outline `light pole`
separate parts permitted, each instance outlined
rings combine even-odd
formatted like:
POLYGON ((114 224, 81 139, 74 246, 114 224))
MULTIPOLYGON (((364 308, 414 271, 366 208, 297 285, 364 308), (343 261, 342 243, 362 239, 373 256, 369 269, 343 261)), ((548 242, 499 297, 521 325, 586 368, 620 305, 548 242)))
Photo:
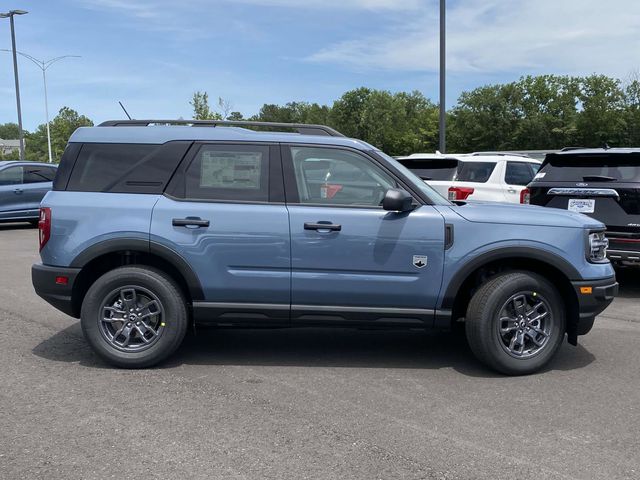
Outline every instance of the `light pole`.
MULTIPOLYGON (((48 109, 48 102, 46 78, 46 71, 50 66, 59 61, 66 58, 80 58, 80 56, 74 55, 67 55, 56 57, 52 59, 44 61, 38 59, 28 54, 21 52, 16 52, 20 55, 28 59, 38 66, 42 70, 44 90, 46 124, 48 147, 49 164, 53 162, 50 131, 50 123, 48 109)), ((5 49, 0 49, 2 51, 9 51, 5 49)))
POLYGON ((446 21, 445 17, 446 11, 446 0, 440 0, 440 47, 439 86, 439 95, 440 99, 439 112, 439 151, 444 154, 446 151, 446 101, 445 99, 446 87, 446 21))
POLYGON ((19 87, 18 70, 16 48, 14 24, 14 16, 27 14, 29 12, 22 10, 12 10, 6 13, 0 13, 0 18, 10 18, 10 23, 12 44, 13 60, 15 84, 18 120, 19 134, 19 148, 20 160, 24 161, 25 157, 24 144, 24 138, 22 126, 22 118, 21 111, 19 87))

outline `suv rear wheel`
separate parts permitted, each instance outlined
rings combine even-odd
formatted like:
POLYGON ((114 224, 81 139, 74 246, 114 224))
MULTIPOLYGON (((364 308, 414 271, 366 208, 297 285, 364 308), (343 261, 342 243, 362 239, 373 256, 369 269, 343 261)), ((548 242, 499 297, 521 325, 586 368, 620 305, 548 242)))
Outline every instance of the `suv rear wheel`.
POLYGON ((85 338, 100 357, 112 365, 127 368, 143 368, 152 366, 164 360, 176 350, 181 343, 186 333, 188 321, 185 299, 176 284, 161 271, 143 266, 127 266, 115 269, 103 275, 91 286, 84 299, 81 311, 81 325, 85 338))
POLYGON ((500 275, 487 282, 473 296, 468 307, 466 321, 466 332, 469 345, 478 359, 499 372, 512 375, 520 375, 532 373, 543 367, 556 353, 564 338, 566 318, 563 301, 556 288, 544 278, 536 274, 527 272, 514 272, 500 275))

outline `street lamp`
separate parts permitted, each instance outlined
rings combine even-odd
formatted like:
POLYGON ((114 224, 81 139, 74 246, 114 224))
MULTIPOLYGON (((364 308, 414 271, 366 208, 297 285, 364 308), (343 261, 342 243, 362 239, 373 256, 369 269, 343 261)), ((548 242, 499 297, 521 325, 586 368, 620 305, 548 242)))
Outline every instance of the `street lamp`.
POLYGON ((439 151, 444 154, 446 151, 446 94, 446 37, 446 0, 440 0, 440 49, 439 82, 439 95, 440 99, 439 118, 439 151))
POLYGON ((14 16, 27 14, 29 12, 22 10, 12 10, 6 13, 0 13, 0 18, 10 18, 10 23, 12 44, 13 60, 15 84, 18 120, 19 134, 19 148, 20 160, 24 161, 25 157, 24 144, 24 138, 22 126, 22 118, 21 111, 19 87, 18 70, 16 48, 14 24, 14 16))
MULTIPOLYGON (((80 56, 74 55, 66 55, 53 58, 49 60, 43 61, 23 52, 16 52, 20 55, 28 59, 38 66, 42 70, 43 78, 44 92, 45 106, 46 124, 48 147, 49 164, 53 162, 50 131, 50 123, 48 109, 48 102, 46 78, 46 71, 50 66, 59 61, 66 58, 80 58, 80 56)), ((4 49, 0 49, 0 51, 4 51, 9 52, 9 50, 4 49)))

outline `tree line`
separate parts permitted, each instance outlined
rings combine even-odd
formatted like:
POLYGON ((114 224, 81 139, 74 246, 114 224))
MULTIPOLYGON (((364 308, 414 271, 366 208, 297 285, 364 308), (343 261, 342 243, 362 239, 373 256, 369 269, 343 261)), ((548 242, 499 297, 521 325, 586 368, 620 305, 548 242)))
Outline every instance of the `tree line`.
MULTIPOLYGON (((603 75, 561 76, 555 75, 525 76, 514 82, 482 86, 462 93, 457 102, 447 113, 447 146, 449 152, 556 149, 566 146, 640 146, 640 79, 637 75, 625 81, 603 75)), ((438 147, 438 105, 418 91, 408 92, 393 92, 362 87, 345 93, 330 105, 293 101, 282 105, 265 103, 256 115, 248 117, 234 110, 231 102, 221 98, 211 107, 208 92, 195 91, 190 102, 194 119, 220 119, 322 124, 330 126, 350 137, 359 138, 393 155, 435 151, 438 147)), ((91 120, 65 106, 51 123, 51 131, 55 157, 58 159, 70 134, 79 126, 92 124, 91 120)), ((35 160, 46 160, 46 129, 42 124, 36 131, 27 135, 27 158, 35 160)), ((4 133, 11 124, 0 125, 0 138, 17 138, 17 132, 12 136, 4 133)))
MULTIPOLYGON (((447 112, 447 148, 452 152, 558 149, 567 146, 599 147, 606 144, 610 146, 640 146, 640 78, 631 78, 626 82, 602 75, 576 76, 542 75, 523 77, 514 82, 483 86, 462 93, 455 106, 447 112)), ((304 123, 318 123, 330 126, 350 137, 359 138, 393 155, 435 151, 438 147, 438 105, 417 91, 396 93, 362 87, 345 93, 331 105, 303 102, 290 102, 283 105, 265 104, 258 113, 247 120, 304 123)), ((207 92, 195 92, 191 104, 194 108, 194 118, 243 119, 242 115, 228 108, 229 116, 222 111, 209 109, 207 92)), ((220 98, 218 104, 229 104, 220 98)))
MULTIPOLYGON (((92 120, 87 117, 68 107, 63 107, 50 123, 50 129, 52 153, 55 162, 59 162, 61 156, 72 133, 78 128, 84 126, 93 126, 92 120)), ((25 140, 25 159, 33 161, 40 161, 44 162, 48 161, 48 152, 46 124, 40 124, 34 132, 23 131, 25 140)), ((17 123, 5 123, 0 125, 0 139, 18 139, 20 134, 17 123)), ((0 151, 0 160, 17 160, 19 157, 18 149, 12 152, 4 155, 0 151)))

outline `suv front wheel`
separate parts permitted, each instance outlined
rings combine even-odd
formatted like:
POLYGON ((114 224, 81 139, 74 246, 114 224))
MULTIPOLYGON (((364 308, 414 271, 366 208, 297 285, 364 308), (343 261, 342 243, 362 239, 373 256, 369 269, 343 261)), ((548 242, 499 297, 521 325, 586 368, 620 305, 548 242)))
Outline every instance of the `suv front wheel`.
POLYGON ((186 333, 188 321, 185 299, 177 285, 161 271, 144 266, 128 266, 115 269, 103 275, 91 286, 84 299, 81 311, 81 325, 85 338, 100 357, 112 365, 127 368, 143 368, 152 366, 164 360, 178 348, 186 333))
POLYGON ((564 304, 558 290, 548 281, 539 275, 528 272, 514 272, 502 274, 493 278, 479 288, 469 303, 466 319, 466 332, 469 345, 478 359, 499 372, 512 375, 522 375, 532 373, 543 367, 556 353, 564 337, 566 322, 564 304))

